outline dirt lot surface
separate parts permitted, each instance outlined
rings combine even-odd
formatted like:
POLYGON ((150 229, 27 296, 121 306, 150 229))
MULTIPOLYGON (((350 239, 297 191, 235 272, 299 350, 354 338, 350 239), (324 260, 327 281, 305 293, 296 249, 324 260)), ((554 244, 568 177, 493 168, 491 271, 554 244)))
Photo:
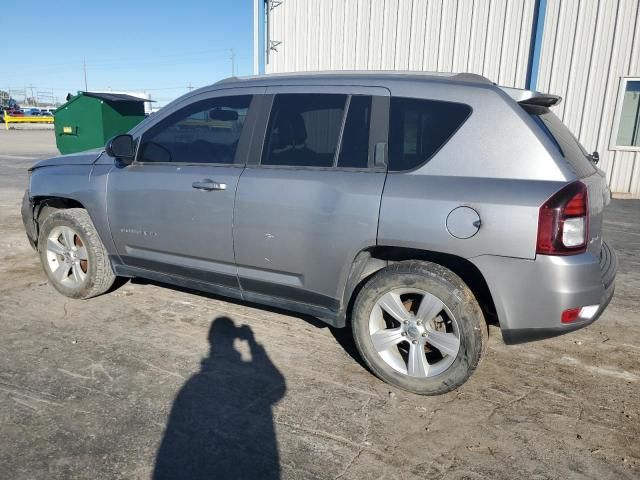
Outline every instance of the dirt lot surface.
POLYGON ((511 347, 503 345, 498 330, 492 328, 488 355, 464 388, 440 397, 418 397, 389 387, 370 374, 356 361, 347 332, 335 332, 313 320, 142 282, 130 282, 111 293, 85 302, 64 298, 50 287, 24 234, 19 212, 20 200, 28 179, 26 169, 35 159, 56 153, 52 131, 0 131, 0 477, 9 479, 102 478, 158 478, 433 479, 499 479, 640 478, 640 201, 614 201, 607 213, 606 238, 620 255, 616 297, 600 320, 585 330, 546 341, 511 347))

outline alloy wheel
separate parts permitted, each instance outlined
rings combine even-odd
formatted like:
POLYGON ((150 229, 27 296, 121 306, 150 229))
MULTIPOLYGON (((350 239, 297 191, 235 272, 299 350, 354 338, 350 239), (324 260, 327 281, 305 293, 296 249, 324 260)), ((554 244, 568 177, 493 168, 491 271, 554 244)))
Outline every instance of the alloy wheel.
POLYGON ((53 277, 57 282, 66 287, 73 288, 80 286, 85 279, 88 271, 89 262, 87 250, 78 233, 71 228, 66 226, 59 226, 52 229, 47 238, 46 252, 47 262, 53 277))
POLYGON ((369 317, 369 333, 374 348, 387 365, 400 373, 417 378, 426 378, 439 375, 450 367, 457 357, 460 347, 460 334, 457 320, 451 312, 441 300, 432 294, 423 290, 408 288, 398 288, 384 293, 376 302, 369 317))

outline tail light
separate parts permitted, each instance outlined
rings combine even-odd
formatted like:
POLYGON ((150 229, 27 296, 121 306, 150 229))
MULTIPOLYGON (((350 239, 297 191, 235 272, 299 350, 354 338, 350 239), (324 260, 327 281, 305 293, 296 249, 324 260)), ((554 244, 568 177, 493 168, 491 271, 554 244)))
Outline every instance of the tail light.
POLYGON ((536 253, 540 254, 553 255, 566 255, 585 252, 588 236, 588 196, 586 184, 576 181, 564 187, 550 198, 540 207, 539 216, 536 253))

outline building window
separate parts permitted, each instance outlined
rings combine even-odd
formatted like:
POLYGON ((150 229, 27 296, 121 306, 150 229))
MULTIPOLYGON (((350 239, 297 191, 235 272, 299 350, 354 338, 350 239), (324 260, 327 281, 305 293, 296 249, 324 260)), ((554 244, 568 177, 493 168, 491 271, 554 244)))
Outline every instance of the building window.
POLYGON ((640 148, 640 78, 624 78, 622 84, 622 97, 620 103, 618 116, 617 129, 615 132, 615 148, 640 148))

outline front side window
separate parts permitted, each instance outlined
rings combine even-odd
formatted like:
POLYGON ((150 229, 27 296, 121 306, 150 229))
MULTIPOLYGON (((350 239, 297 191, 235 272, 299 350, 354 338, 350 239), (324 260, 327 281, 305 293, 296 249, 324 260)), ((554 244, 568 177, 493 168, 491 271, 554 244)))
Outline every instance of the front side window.
POLYGON ((153 127, 142 136, 138 157, 139 162, 233 164, 236 152, 252 96, 232 96, 215 98, 197 102, 168 117, 153 127))
POLYGON ((332 167, 338 144, 347 96, 339 94, 277 94, 271 112, 261 164, 268 165, 303 167, 332 167))
POLYGON ((413 169, 425 163, 447 142, 471 114, 471 106, 450 102, 396 97, 391 99, 389 127, 389 171, 401 171, 413 169))
POLYGON ((620 147, 640 147, 640 79, 626 79, 623 83, 622 101, 621 108, 619 115, 617 132, 615 146, 620 147))

